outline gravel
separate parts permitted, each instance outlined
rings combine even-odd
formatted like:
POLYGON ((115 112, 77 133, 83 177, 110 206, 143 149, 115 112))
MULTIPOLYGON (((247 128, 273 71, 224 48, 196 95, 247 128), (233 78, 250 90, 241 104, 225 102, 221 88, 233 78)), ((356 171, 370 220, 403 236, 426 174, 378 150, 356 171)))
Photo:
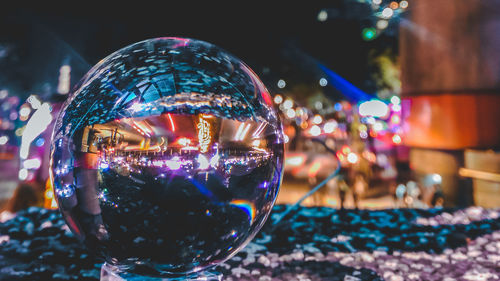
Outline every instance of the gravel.
MULTIPOLYGON (((292 218, 290 222, 277 226, 272 223, 287 206, 276 205, 267 223, 253 241, 231 259, 215 268, 224 275, 223 280, 257 280, 261 281, 288 280, 494 280, 500 280, 500 210, 475 207, 463 209, 427 209, 347 210, 342 211, 324 207, 301 207, 292 218)), ((90 253, 72 234, 57 211, 32 207, 19 213, 16 217, 0 225, 0 280, 94 280, 99 280, 101 260, 90 253)))

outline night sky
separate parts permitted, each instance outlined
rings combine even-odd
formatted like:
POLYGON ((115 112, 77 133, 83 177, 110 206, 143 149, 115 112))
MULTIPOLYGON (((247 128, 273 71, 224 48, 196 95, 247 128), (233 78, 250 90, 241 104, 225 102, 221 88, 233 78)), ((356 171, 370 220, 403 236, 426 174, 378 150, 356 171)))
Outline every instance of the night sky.
POLYGON ((397 32, 386 32, 373 41, 363 41, 361 34, 362 27, 373 26, 373 18, 368 7, 352 0, 324 2, 308 1, 295 6, 280 4, 271 5, 249 1, 235 1, 230 5, 211 5, 185 1, 182 5, 173 5, 167 2, 160 5, 144 2, 114 6, 110 5, 99 7, 78 1, 79 6, 69 2, 61 6, 45 5, 3 8, 0 13, 0 88, 5 88, 20 96, 27 96, 35 92, 45 97, 55 92, 60 66, 68 62, 72 67, 72 86, 95 64, 112 52, 135 42, 154 37, 171 36, 194 38, 213 43, 232 53, 250 65, 272 91, 277 91, 276 81, 281 78, 285 79, 289 88, 299 84, 315 84, 323 75, 316 65, 316 61, 322 63, 359 87, 369 92, 374 90, 367 58, 370 50, 382 50, 388 47, 397 53, 397 32), (329 10, 329 19, 323 22, 318 21, 317 16, 322 9, 329 10))

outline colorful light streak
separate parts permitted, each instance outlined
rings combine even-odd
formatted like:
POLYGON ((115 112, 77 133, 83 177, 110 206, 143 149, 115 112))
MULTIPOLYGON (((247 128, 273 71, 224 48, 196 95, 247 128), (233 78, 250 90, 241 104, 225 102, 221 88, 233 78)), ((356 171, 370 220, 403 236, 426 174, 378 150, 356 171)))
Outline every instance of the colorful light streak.
POLYGON ((248 215, 250 219, 250 223, 253 223, 255 218, 256 213, 256 209, 254 205, 250 202, 246 200, 242 199, 231 200, 230 205, 231 205, 241 209, 248 215))
POLYGON ((233 139, 236 141, 242 141, 246 136, 250 128, 250 124, 241 123, 239 126, 237 131, 233 139))
POLYGON ((241 135, 239 140, 242 141, 246 136, 250 128, 250 124, 247 124, 247 125, 243 131, 241 135))
POLYGON ((172 117, 170 113, 167 114, 167 115, 169 119, 171 127, 172 132, 175 132, 175 127, 172 117))
POLYGON ((267 125, 266 123, 260 123, 259 125, 252 135, 252 138, 260 138, 260 136, 264 129, 267 125))

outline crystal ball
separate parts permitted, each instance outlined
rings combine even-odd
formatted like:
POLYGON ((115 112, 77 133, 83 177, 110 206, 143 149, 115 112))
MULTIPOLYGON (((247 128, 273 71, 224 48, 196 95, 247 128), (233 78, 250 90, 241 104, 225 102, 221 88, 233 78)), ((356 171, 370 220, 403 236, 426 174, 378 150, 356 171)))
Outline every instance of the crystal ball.
POLYGON ((139 271, 154 274, 184 274, 204 270, 229 258, 248 243, 264 224, 274 204, 282 178, 284 145, 282 126, 269 94, 261 80, 245 63, 219 47, 200 40, 167 37, 151 39, 133 44, 117 51, 102 60, 89 71, 76 86, 64 104, 55 123, 51 146, 51 176, 59 209, 71 231, 91 249, 109 263, 132 272, 139 271))

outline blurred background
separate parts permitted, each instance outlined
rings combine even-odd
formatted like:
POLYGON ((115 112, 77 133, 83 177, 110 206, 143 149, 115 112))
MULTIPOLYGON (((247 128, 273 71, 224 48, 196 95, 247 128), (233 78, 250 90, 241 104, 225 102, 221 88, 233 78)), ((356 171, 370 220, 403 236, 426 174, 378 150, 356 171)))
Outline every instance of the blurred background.
POLYGON ((286 3, 262 4, 251 2, 223 5, 191 3, 160 5, 144 3, 132 6, 48 4, 20 7, 2 7, 0 14, 0 207, 16 212, 12 197, 23 204, 36 204, 56 208, 48 176, 48 159, 52 126, 61 106, 74 86, 93 65, 114 51, 133 43, 155 37, 173 36, 199 39, 218 45, 243 60, 257 73, 271 93, 284 125, 286 148, 285 174, 277 203, 291 204, 328 177, 337 167, 339 159, 341 176, 328 181, 324 187, 305 201, 304 205, 330 206, 336 208, 462 207, 474 205, 489 207, 500 207, 500 108, 500 1, 406 0, 340 0, 336 1, 311 1, 297 5, 286 3), (21 191, 29 185, 34 195, 21 191))

